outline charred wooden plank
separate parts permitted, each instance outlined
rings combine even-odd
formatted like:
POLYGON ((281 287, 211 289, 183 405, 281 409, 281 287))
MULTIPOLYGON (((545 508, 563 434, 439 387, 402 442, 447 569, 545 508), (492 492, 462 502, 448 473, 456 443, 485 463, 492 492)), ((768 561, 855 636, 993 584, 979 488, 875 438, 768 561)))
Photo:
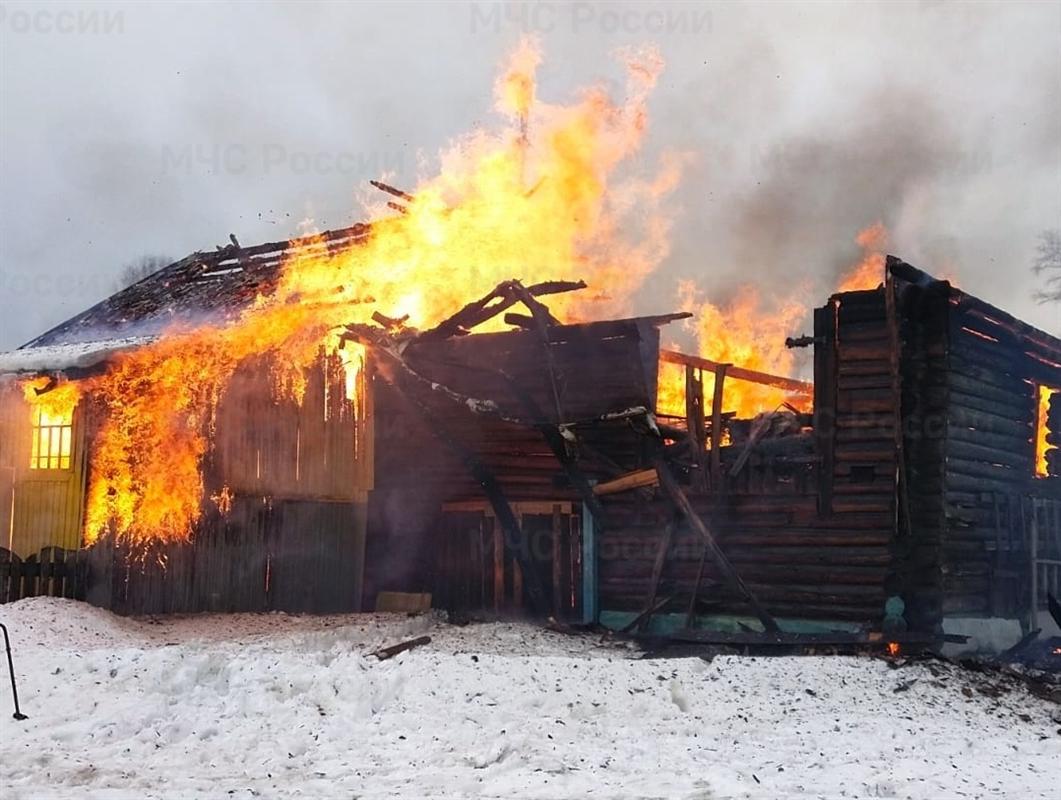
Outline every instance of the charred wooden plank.
POLYGON ((380 661, 387 660, 414 648, 428 644, 432 641, 431 636, 422 636, 383 648, 370 653, 380 661))
POLYGON ((762 607, 729 561, 724 552, 691 504, 674 477, 669 467, 661 457, 656 462, 656 469, 660 479, 661 486, 692 527, 700 536, 711 553, 714 562, 723 576, 751 606, 766 630, 779 630, 776 622, 770 614, 762 607))
POLYGON ((608 481, 594 485, 592 491, 597 496, 608 495, 644 487, 655 486, 659 485, 659 478, 655 468, 650 468, 630 472, 608 481))
MULTIPOLYGON (((740 366, 730 366, 727 374, 732 378, 777 387, 796 394, 809 396, 813 395, 813 385, 803 381, 739 367, 740 366)), ((665 362, 697 367, 714 373, 721 363, 701 357, 694 356, 671 350, 660 349, 660 360, 665 362)))
POLYGON ((731 365, 727 364, 720 364, 716 367, 713 391, 712 410, 711 451, 711 489, 716 492, 721 491, 721 452, 723 437, 722 413, 723 409, 725 381, 731 365))
POLYGON ((415 199, 413 195, 377 180, 370 180, 369 183, 376 188, 391 195, 410 202, 415 199))
MULTIPOLYGON (((521 296, 513 291, 517 281, 504 281, 479 300, 470 302, 453 315, 434 327, 423 332, 417 336, 416 341, 420 342, 446 338, 463 333, 501 313, 521 301, 521 296)), ((524 296, 535 297, 583 289, 587 285, 582 281, 573 282, 565 281, 549 281, 526 287, 519 287, 525 292, 524 296)))

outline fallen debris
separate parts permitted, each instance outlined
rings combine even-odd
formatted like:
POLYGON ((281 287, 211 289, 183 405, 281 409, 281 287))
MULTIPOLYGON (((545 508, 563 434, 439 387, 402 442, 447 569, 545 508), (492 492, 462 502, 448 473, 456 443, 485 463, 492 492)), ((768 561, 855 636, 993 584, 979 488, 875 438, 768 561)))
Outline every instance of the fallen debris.
POLYGON ((387 660, 402 653, 420 646, 428 644, 432 641, 431 636, 422 636, 380 649, 370 654, 382 661, 387 660))

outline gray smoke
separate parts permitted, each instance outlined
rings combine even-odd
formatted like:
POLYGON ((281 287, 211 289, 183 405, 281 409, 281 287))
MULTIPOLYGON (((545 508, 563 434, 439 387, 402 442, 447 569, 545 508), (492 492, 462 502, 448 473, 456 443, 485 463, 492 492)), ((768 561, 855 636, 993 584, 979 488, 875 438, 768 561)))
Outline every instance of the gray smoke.
POLYGON ((858 259, 855 233, 878 220, 891 230, 891 251, 928 270, 954 271, 964 287, 1050 330, 1061 331, 1059 307, 1035 304, 1036 277, 1031 273, 1039 233, 1061 221, 1061 11, 1057 5, 919 3, 838 5, 508 4, 486 2, 454 5, 74 6, 3 4, 0 15, 0 349, 9 349, 109 294, 124 265, 146 253, 210 249, 234 232, 244 244, 290 237, 307 217, 323 228, 358 220, 368 179, 384 175, 406 187, 433 170, 433 155, 452 138, 491 119, 491 87, 497 63, 523 33, 538 33, 546 50, 540 96, 563 101, 588 82, 622 85, 615 49, 652 40, 669 64, 652 100, 649 142, 636 167, 650 170, 666 149, 692 154, 674 202, 673 254, 638 300, 645 313, 672 310, 677 280, 690 277, 723 302, 741 281, 756 281, 767 296, 805 292, 809 305, 821 301, 844 266, 858 259), (57 17, 67 7, 81 16, 57 17))

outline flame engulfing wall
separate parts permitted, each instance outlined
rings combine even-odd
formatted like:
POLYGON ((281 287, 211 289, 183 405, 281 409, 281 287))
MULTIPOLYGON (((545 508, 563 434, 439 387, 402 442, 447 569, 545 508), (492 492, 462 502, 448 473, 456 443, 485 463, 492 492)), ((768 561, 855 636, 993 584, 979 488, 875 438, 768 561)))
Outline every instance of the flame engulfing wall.
POLYGON ((554 304, 554 313, 569 321, 627 311, 632 293, 666 254, 668 222, 658 204, 676 183, 677 163, 668 159, 650 179, 620 179, 619 167, 639 150, 647 125, 646 100, 664 65, 653 50, 626 52, 627 98, 615 103, 601 87, 589 87, 573 105, 549 105, 536 100, 535 70, 541 58, 535 45, 526 41, 516 50, 495 86, 496 101, 505 123, 496 131, 478 130, 442 153, 440 173, 418 186, 405 214, 374 220, 367 241, 335 255, 286 263, 274 292, 260 297, 230 325, 171 330, 154 345, 117 356, 104 374, 26 397, 32 404, 70 404, 85 396, 103 413, 93 437, 84 537, 89 543, 107 531, 133 539, 181 539, 189 536, 201 512, 204 487, 202 472, 219 400, 238 365, 250 355, 271 353, 276 395, 301 399, 306 373, 322 346, 334 347, 329 333, 341 323, 367 322, 375 309, 393 317, 408 315, 410 325, 425 327, 453 313, 471 295, 513 276, 528 281, 567 277, 583 278, 596 290, 585 297, 564 297, 554 304))

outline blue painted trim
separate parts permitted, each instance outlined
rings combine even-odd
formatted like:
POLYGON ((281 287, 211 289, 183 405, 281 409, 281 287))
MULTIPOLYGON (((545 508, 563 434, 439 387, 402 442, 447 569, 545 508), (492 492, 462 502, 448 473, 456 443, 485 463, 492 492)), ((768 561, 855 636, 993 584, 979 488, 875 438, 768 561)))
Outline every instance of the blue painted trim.
POLYGON ((596 531, 594 519, 588 507, 583 503, 582 508, 582 581, 583 622, 587 624, 597 623, 599 605, 597 563, 597 550, 596 531))

